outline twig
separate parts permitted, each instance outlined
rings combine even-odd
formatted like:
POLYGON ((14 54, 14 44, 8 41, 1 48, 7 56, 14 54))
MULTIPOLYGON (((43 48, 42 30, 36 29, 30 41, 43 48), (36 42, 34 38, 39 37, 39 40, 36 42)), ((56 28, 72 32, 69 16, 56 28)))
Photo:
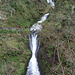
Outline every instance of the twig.
POLYGON ((64 69, 61 63, 62 63, 60 59, 59 52, 59 37, 58 39, 57 42, 58 40, 57 45, 57 53, 59 62, 61 65, 63 75, 66 75, 64 73, 64 69))

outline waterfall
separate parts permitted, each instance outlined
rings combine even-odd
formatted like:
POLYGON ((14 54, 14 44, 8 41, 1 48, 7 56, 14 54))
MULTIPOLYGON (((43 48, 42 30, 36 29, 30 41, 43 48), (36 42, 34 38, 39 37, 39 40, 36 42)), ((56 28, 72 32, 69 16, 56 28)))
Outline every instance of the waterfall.
POLYGON ((52 6, 53 10, 55 6, 54 1, 55 0, 47 0, 47 3, 51 3, 49 4, 52 6))
MULTIPOLYGON (((42 26, 41 23, 43 22, 48 18, 49 14, 50 13, 47 13, 41 18, 42 19, 33 25, 32 26, 30 29, 31 32, 29 36, 29 41, 30 47, 32 54, 32 56, 30 60, 27 68, 27 72, 26 75, 40 75, 40 72, 37 60, 37 53, 39 49, 39 40, 38 33, 42 30, 42 26)), ((48 4, 49 2, 53 9, 54 7, 55 6, 53 1, 51 0, 47 0, 48 4)))
POLYGON ((32 52, 32 56, 29 63, 27 73, 26 75, 40 75, 38 64, 36 56, 36 52, 38 51, 36 51, 38 48, 38 39, 37 41, 38 37, 37 33, 33 32, 32 31, 29 37, 30 43, 30 47, 32 52))
POLYGON ((40 75, 40 73, 37 60, 37 54, 39 47, 39 43, 38 38, 39 40, 38 35, 39 31, 41 31, 42 27, 41 23, 46 20, 49 15, 49 13, 46 14, 42 17, 40 21, 39 21, 33 25, 32 26, 30 29, 31 33, 30 32, 29 39, 30 47, 32 54, 32 56, 29 62, 29 64, 27 68, 27 72, 26 75, 40 75))

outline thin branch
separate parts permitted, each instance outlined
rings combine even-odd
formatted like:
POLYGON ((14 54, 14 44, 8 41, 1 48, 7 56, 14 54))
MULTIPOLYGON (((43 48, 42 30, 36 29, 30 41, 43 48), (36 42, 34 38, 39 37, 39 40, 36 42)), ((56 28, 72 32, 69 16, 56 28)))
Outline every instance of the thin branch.
POLYGON ((59 52, 59 39, 58 37, 57 44, 57 53, 59 62, 61 65, 63 75, 66 75, 64 73, 64 69, 61 63, 62 63, 60 59, 59 52))

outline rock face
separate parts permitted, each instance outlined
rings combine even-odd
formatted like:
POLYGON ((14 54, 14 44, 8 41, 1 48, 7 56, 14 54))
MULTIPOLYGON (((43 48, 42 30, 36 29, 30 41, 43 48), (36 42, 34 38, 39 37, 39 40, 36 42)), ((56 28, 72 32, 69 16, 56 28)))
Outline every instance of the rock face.
POLYGON ((0 11, 0 20, 6 20, 7 18, 6 17, 6 13, 2 11, 0 11))

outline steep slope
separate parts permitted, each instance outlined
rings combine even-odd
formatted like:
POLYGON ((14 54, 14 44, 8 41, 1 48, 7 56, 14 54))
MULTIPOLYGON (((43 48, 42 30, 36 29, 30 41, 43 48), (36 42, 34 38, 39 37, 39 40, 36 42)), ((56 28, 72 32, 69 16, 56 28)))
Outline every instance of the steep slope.
POLYGON ((0 29, 0 73, 2 75, 23 75, 23 74, 25 75, 26 70, 28 62, 30 58, 31 54, 28 42, 29 41, 28 36, 30 31, 29 31, 32 24, 36 22, 37 20, 41 18, 42 14, 46 13, 48 11, 44 12, 44 11, 47 6, 46 5, 46 1, 44 0, 44 3, 42 0, 38 1, 40 0, 37 1, 33 0, 0 0, 0 28, 3 27, 5 27, 9 30, 0 29), (22 31, 18 31, 17 29, 16 30, 15 30, 11 28, 16 28, 18 27, 16 26, 20 26, 22 28, 18 28, 18 29, 23 29, 22 31))
POLYGON ((43 25, 43 29, 41 33, 40 32, 41 40, 41 46, 40 50, 38 54, 39 63, 41 71, 42 71, 42 75, 73 75, 75 74, 74 69, 75 71, 75 62, 74 64, 75 60, 75 20, 74 22, 75 18, 75 1, 73 0, 69 1, 71 0, 65 0, 59 1, 61 0, 56 0, 55 3, 55 8, 54 10, 50 9, 50 15, 48 19, 41 25, 43 25))

